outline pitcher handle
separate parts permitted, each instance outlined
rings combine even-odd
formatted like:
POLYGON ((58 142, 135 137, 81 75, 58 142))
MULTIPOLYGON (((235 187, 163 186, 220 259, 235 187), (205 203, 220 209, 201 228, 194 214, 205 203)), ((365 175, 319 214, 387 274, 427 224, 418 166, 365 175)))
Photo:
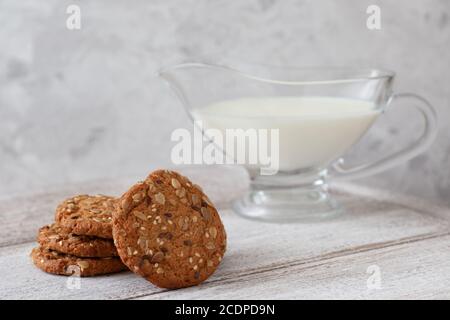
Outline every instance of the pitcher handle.
POLYGON ((393 153, 373 162, 366 163, 349 168, 344 168, 344 159, 342 158, 338 159, 331 167, 330 175, 333 180, 336 179, 342 180, 347 179, 356 179, 376 174, 391 168, 397 165, 407 161, 415 157, 426 150, 434 140, 437 134, 438 125, 437 124, 437 115, 435 110, 431 104, 424 98, 418 95, 411 93, 400 93, 392 96, 388 103, 389 106, 393 100, 404 99, 414 100, 419 103, 412 105, 420 111, 424 118, 424 130, 420 138, 412 144, 401 150, 393 153))

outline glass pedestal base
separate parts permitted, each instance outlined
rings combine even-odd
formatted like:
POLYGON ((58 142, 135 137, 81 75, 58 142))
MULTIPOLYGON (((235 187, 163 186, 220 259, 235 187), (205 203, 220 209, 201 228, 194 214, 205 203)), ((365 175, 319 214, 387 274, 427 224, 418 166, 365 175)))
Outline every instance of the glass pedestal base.
POLYGON ((321 179, 312 184, 294 187, 280 186, 270 186, 252 185, 250 190, 241 198, 234 201, 232 205, 233 210, 238 214, 243 217, 254 220, 279 223, 302 222, 312 222, 331 219, 344 212, 339 204, 329 193, 326 185, 321 179))

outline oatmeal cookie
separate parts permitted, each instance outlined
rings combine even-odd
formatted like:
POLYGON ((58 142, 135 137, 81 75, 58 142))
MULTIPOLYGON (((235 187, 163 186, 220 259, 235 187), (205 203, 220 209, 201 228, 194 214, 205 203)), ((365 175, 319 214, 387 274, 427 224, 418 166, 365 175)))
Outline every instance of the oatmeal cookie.
POLYGON ((57 207, 55 219, 59 225, 70 230, 70 232, 79 235, 85 235, 111 239, 112 237, 112 213, 114 209, 114 203, 115 199, 112 197, 100 195, 93 196, 85 195, 79 195, 74 197, 67 199, 57 207))
POLYGON ((112 257, 119 256, 112 240, 90 236, 86 236, 76 235, 70 232, 71 231, 56 224, 52 224, 40 228, 37 240, 42 248, 54 250, 63 253, 73 255, 79 257, 112 257))
POLYGON ((226 249, 226 235, 223 224, 217 211, 209 199, 198 186, 194 184, 185 177, 175 172, 166 170, 159 170, 150 174, 144 182, 138 183, 129 189, 116 204, 116 209, 113 215, 113 236, 119 255, 124 263, 134 272, 142 276, 157 286, 165 288, 178 288, 196 285, 207 279, 216 269, 221 261, 226 249))
POLYGON ((33 262, 37 267, 46 272, 49 273, 61 275, 71 275, 75 274, 83 277, 99 275, 119 272, 127 269, 127 267, 122 263, 120 259, 116 257, 100 258, 82 258, 60 253, 59 252, 38 247, 33 249, 31 253, 31 257, 33 262))

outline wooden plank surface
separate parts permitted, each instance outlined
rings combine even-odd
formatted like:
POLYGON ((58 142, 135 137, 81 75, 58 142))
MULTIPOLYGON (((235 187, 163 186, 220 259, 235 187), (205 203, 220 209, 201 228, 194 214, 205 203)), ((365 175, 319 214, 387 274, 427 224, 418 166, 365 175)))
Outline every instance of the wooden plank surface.
MULTIPOLYGON (((34 238, 38 227, 51 221, 55 204, 65 195, 69 195, 81 187, 62 188, 45 193, 26 195, 0 200, 0 273, 7 276, 0 278, 0 299, 31 299, 54 298, 85 299, 138 299, 251 298, 259 299, 276 298, 450 298, 450 236, 449 209, 426 203, 417 199, 394 195, 349 184, 336 186, 334 192, 346 209, 346 213, 334 219, 319 223, 297 224, 271 224, 248 221, 233 214, 225 205, 229 199, 223 198, 223 190, 214 189, 215 182, 208 185, 209 180, 202 183, 215 200, 222 204, 220 210, 228 235, 228 251, 220 267, 214 275, 203 284, 196 287, 170 291, 157 288, 141 278, 129 272, 114 275, 80 279, 80 289, 71 289, 72 279, 46 274, 34 267, 28 255, 34 244, 34 238), (381 274, 381 289, 368 289, 366 283, 369 276, 366 272, 369 265, 379 266, 381 274)), ((83 185, 83 193, 98 189, 100 193, 118 194, 130 182, 125 180, 101 181, 83 185)), ((237 190, 230 179, 227 183, 230 190, 226 197, 233 197, 232 189, 237 190)))
POLYGON ((445 236, 402 243, 393 244, 375 249, 370 249, 343 255, 331 255, 308 261, 298 261, 286 267, 274 266, 258 272, 253 272, 237 277, 230 277, 205 284, 201 291, 194 288, 188 288, 171 292, 158 292, 143 296, 136 299, 201 299, 205 297, 214 297, 214 299, 246 299, 250 297, 257 299, 328 299, 450 299, 450 266, 448 262, 450 258, 450 236, 445 236), (367 285, 368 280, 372 273, 370 267, 378 267, 380 278, 379 286, 367 285))

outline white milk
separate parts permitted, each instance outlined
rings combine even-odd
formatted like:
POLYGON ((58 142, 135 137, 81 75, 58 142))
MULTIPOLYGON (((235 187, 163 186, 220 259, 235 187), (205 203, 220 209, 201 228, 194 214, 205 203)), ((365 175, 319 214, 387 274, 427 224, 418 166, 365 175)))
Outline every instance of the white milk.
POLYGON ((316 167, 323 167, 340 156, 361 137, 376 119, 380 112, 373 103, 361 100, 329 97, 265 97, 263 98, 244 98, 219 102, 205 107, 193 110, 192 114, 195 120, 202 120, 204 129, 213 128, 221 130, 225 137, 225 129, 279 129, 279 170, 286 171, 316 167))

